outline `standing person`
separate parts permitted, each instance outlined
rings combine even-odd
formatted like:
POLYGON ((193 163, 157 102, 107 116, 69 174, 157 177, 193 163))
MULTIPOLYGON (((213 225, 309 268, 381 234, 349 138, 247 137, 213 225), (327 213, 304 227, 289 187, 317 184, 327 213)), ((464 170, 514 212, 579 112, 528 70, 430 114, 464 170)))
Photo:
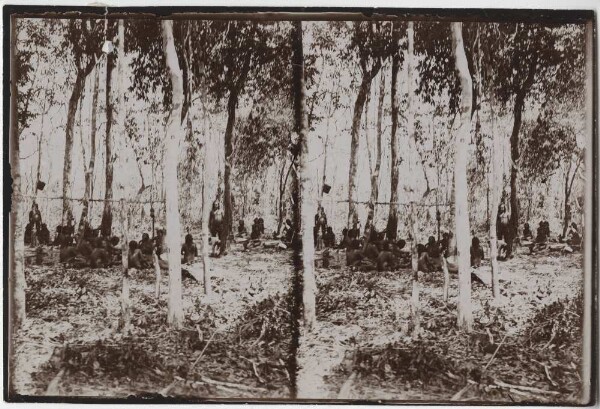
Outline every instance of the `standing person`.
POLYGON ((513 257, 512 252, 513 236, 510 225, 511 214, 508 212, 504 203, 500 203, 499 207, 497 219, 497 236, 499 240, 503 240, 506 244, 505 246, 507 259, 513 257))
POLYGON ((36 247, 38 240, 38 234, 41 229, 41 214, 38 206, 35 200, 32 205, 32 209, 29 213, 29 222, 31 226, 31 245, 36 247))
POLYGON ((226 228, 223 223, 224 219, 224 213, 219 204, 218 199, 216 199, 213 204, 213 207, 209 215, 209 229, 211 237, 218 237, 217 242, 213 246, 213 254, 215 251, 215 246, 219 246, 218 256, 225 254, 223 243, 228 233, 226 228))

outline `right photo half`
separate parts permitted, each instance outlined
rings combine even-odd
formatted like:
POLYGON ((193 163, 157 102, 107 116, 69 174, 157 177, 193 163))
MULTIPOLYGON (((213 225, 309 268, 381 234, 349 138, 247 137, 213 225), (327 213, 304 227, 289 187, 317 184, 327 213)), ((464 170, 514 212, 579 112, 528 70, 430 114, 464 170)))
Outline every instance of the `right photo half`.
POLYGON ((526 18, 425 16, 384 16, 353 20, 295 21, 293 94, 298 156, 295 196, 299 204, 295 218, 302 230, 302 249, 297 258, 297 295, 302 299, 296 385, 297 399, 353 401, 584 404, 591 400, 592 330, 592 192, 594 140, 594 24, 590 13, 572 13, 558 19, 539 12, 539 20, 530 12, 526 18))

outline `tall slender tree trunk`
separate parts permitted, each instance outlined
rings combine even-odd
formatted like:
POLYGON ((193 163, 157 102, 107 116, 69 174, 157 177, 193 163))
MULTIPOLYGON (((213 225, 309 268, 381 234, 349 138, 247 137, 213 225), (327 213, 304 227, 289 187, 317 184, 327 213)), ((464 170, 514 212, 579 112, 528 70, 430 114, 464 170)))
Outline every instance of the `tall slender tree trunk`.
POLYGON ((294 21, 293 51, 293 71, 295 128, 299 136, 298 177, 300 192, 298 206, 300 207, 302 247, 302 296, 304 320, 304 326, 310 332, 316 324, 316 284, 314 266, 314 257, 315 251, 312 230, 315 207, 313 195, 314 191, 308 160, 309 147, 308 138, 307 120, 305 110, 304 60, 302 38, 302 25, 301 21, 294 21))
POLYGON ((359 137, 361 118, 368 92, 369 94, 371 81, 368 73, 363 73, 363 77, 355 103, 351 131, 351 145, 348 189, 348 203, 349 207, 348 216, 348 228, 354 228, 354 223, 357 218, 357 213, 355 201, 356 199, 356 178, 358 162, 359 137))
MULTIPOLYGON (((594 63, 598 59, 595 51, 594 34, 595 29, 593 21, 587 21, 585 29, 585 98, 586 116, 585 121, 586 143, 584 168, 587 172, 585 183, 585 201, 582 219, 582 230, 584 242, 584 252, 590 255, 585 257, 583 292, 585 305, 590 305, 594 302, 593 295, 595 273, 591 256, 594 251, 592 247, 593 234, 586 234, 585 227, 583 223, 584 216, 590 222, 590 226, 596 225, 598 218, 597 214, 593 211, 594 195, 594 186, 591 173, 587 169, 593 169, 592 142, 597 136, 595 132, 595 113, 594 92, 595 76, 597 79, 597 69, 594 63)), ((580 402, 584 404, 589 404, 592 390, 592 374, 593 362, 599 362, 593 354, 594 346, 593 338, 594 328, 597 332, 597 326, 595 328, 592 320, 596 319, 597 324, 597 316, 592 308, 584 308, 582 321, 583 335, 583 351, 581 363, 582 392, 580 402)))
POLYGON ((386 232, 388 240, 395 240, 397 236, 398 214, 398 193, 399 171, 398 145, 397 140, 398 118, 397 84, 397 80, 399 68, 399 55, 396 54, 392 56, 391 81, 391 113, 392 117, 391 132, 391 139, 390 146, 391 154, 390 203, 388 220, 386 232))
POLYGON ((93 190, 93 177, 95 164, 96 148, 96 135, 97 113, 99 78, 98 66, 96 66, 94 76, 92 104, 92 113, 90 135, 90 158, 88 168, 85 175, 85 187, 84 196, 82 204, 82 211, 79 225, 79 229, 82 230, 88 220, 89 204, 89 200, 91 199, 93 190))
POLYGON ((510 139, 511 166, 510 183, 510 223, 513 235, 513 237, 517 237, 518 232, 519 216, 518 186, 519 160, 520 156, 519 149, 519 134, 522 122, 522 114, 524 106, 525 92, 518 92, 515 98, 514 115, 513 127, 510 139))
POLYGON ((288 179, 293 167, 294 161, 292 160, 289 165, 284 179, 283 176, 283 172, 285 169, 285 161, 280 176, 279 190, 278 209, 278 224, 277 233, 279 236, 283 222, 284 213, 285 205, 284 206, 285 201, 284 198, 288 179))
POLYGON ((211 208, 210 193, 207 185, 206 164, 208 160, 208 145, 206 142, 203 147, 204 151, 204 158, 202 166, 202 227, 201 225, 202 233, 202 253, 203 275, 204 294, 209 296, 212 292, 210 277, 210 260, 209 256, 210 250, 209 240, 210 236, 209 227, 209 219, 211 208))
POLYGON ((227 246, 227 242, 232 226, 232 211, 233 213, 231 195, 231 180, 233 145, 233 134, 236 118, 236 110, 239 96, 237 89, 231 89, 229 95, 227 107, 227 112, 228 116, 225 134, 225 158, 224 183, 224 222, 222 228, 225 230, 222 235, 222 247, 224 250, 227 246))
POLYGON ((101 233, 105 236, 110 236, 112 231, 112 210, 113 188, 113 172, 112 133, 111 133, 113 122, 113 105, 111 93, 112 87, 112 72, 114 68, 114 56, 111 54, 107 54, 106 77, 105 89, 106 119, 105 148, 105 199, 101 222, 101 233))
POLYGON ((178 167, 179 145, 184 131, 181 125, 181 118, 183 99, 183 75, 178 62, 173 35, 173 20, 162 20, 162 28, 163 48, 173 92, 172 105, 167 128, 167 137, 165 141, 165 161, 163 170, 166 190, 166 215, 167 235, 166 239, 168 250, 169 278, 169 292, 167 321, 173 328, 180 328, 183 323, 183 316, 180 249, 181 245, 181 228, 179 210, 178 185, 178 178, 177 171, 178 167))
POLYGON ((458 312, 457 320, 459 328, 468 331, 472 330, 471 287, 470 264, 470 233, 468 207, 467 160, 467 141, 470 135, 470 115, 472 103, 472 81, 465 52, 462 34, 462 23, 451 23, 453 52, 456 63, 456 71, 460 79, 461 89, 460 116, 460 125, 457 132, 455 154, 455 235, 457 243, 457 259, 459 279, 458 312))
POLYGON ((12 240, 8 240, 10 265, 11 269, 9 273, 9 329, 8 347, 9 367, 8 376, 9 394, 12 395, 17 392, 14 388, 15 354, 14 337, 17 331, 24 324, 26 317, 26 302, 25 293, 26 283, 24 269, 24 229, 26 222, 26 215, 23 205, 22 171, 20 161, 20 151, 19 140, 20 134, 17 105, 17 90, 15 61, 17 32, 14 19, 11 19, 11 46, 10 51, 11 71, 10 94, 11 98, 10 105, 10 161, 12 177, 12 188, 10 229, 13 234, 12 240))
POLYGON ((63 171, 63 193, 62 216, 62 224, 65 225, 67 221, 68 215, 72 215, 72 210, 71 201, 69 197, 72 189, 72 151, 74 136, 74 129, 75 117, 80 100, 82 96, 86 78, 94 67, 94 63, 90 62, 85 68, 78 68, 74 84, 68 104, 67 119, 65 131, 65 147, 63 171))
POLYGON ((494 108, 495 110, 495 99, 492 92, 492 98, 490 103, 492 134, 492 144, 489 175, 488 185, 489 197, 488 208, 489 220, 488 218, 491 269, 492 277, 492 291, 494 299, 498 299, 500 295, 499 286, 499 272, 497 238, 497 215, 500 198, 499 193, 501 177, 501 170, 497 158, 501 151, 499 144, 500 140, 496 134, 494 108))
POLYGON ((366 225, 366 231, 367 237, 369 239, 375 217, 375 205, 379 196, 379 176, 381 167, 382 145, 382 128, 383 106, 385 91, 385 76, 383 70, 380 81, 377 117, 376 153, 375 166, 372 174, 371 175, 371 193, 368 205, 368 213, 366 225))

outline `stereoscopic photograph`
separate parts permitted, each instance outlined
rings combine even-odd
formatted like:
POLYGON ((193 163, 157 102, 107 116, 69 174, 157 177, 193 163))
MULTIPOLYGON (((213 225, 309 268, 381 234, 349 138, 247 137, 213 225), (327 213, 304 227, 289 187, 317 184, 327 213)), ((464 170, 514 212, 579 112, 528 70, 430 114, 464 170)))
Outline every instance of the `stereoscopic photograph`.
POLYGON ((596 104, 595 17, 593 11, 522 11, 373 9, 369 11, 184 9, 52 8, 8 6, 4 8, 5 102, 5 214, 10 212, 5 229, 5 401, 97 402, 133 399, 148 402, 353 402, 589 405, 596 401, 597 289, 595 212, 596 104))

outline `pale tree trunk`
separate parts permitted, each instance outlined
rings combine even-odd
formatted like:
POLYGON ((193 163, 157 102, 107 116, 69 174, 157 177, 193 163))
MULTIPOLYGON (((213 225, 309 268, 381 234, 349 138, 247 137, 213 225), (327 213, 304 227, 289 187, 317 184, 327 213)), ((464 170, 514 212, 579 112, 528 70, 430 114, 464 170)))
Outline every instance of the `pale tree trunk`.
POLYGON ((89 200, 91 199, 93 190, 93 176, 95 164, 96 148, 96 135, 97 113, 99 78, 98 66, 96 66, 94 75, 92 103, 92 113, 90 135, 90 143, 91 147, 89 164, 85 176, 85 187, 84 196, 82 204, 82 211, 79 226, 80 231, 88 220, 89 204, 89 200))
MULTIPOLYGON (((586 120, 586 143, 584 169, 591 169, 593 165, 593 159, 591 146, 594 136, 595 117, 594 96, 594 63, 597 58, 594 54, 594 21, 588 21, 585 30, 585 52, 586 56, 585 71, 586 75, 585 92, 586 120)), ((592 352, 594 347, 592 336, 594 329, 592 319, 598 319, 592 308, 584 308, 582 324, 583 332, 583 353, 581 365, 582 393, 580 403, 589 404, 591 395, 592 375, 592 367, 593 357, 592 352)), ((582 233, 584 241, 585 271, 583 287, 584 305, 588 306, 593 304, 594 272, 592 257, 593 250, 592 246, 593 234, 585 234, 583 220, 582 221, 582 233)), ((595 218, 592 207, 594 202, 594 185, 591 179, 592 175, 586 175, 585 186, 585 206, 583 214, 587 218, 595 218)))
POLYGON ((502 150, 500 146, 500 140, 496 134, 496 119, 494 112, 496 100, 493 91, 490 102, 492 146, 488 179, 488 192, 489 190, 488 213, 489 217, 488 224, 490 228, 489 234, 490 238, 490 260, 492 267, 492 293, 495 299, 500 298, 500 267, 498 264, 498 238, 496 234, 498 215, 498 206, 500 202, 499 192, 501 188, 502 175, 504 171, 498 164, 497 158, 502 150))
POLYGON ((114 67, 114 56, 111 54, 107 54, 105 93, 106 115, 105 144, 105 198, 101 224, 101 231, 104 236, 110 236, 112 231, 112 212, 113 186, 113 165, 112 140, 113 104, 111 92, 112 71, 114 67))
POLYGON ((298 164, 299 200, 297 205, 300 207, 302 247, 302 267, 303 271, 302 296, 304 320, 304 327, 310 332, 316 324, 316 286, 314 266, 314 256, 315 252, 312 228, 313 224, 314 207, 313 195, 314 189, 310 175, 310 165, 308 161, 309 146, 305 108, 304 60, 302 38, 302 25, 301 21, 294 21, 294 35, 293 40, 294 58, 293 71, 295 127, 298 134, 299 151, 298 164))
MULTIPOLYGON (((43 105, 41 124, 40 134, 38 140, 38 161, 35 184, 36 182, 35 194, 36 198, 39 192, 37 188, 37 183, 41 178, 41 172, 42 150, 42 144, 44 137, 45 123, 45 119, 48 112, 48 105, 47 107, 49 96, 49 90, 47 87, 45 94, 43 105)), ((55 79, 55 75, 53 79, 55 79)))
POLYGON ((391 139, 390 146, 391 154, 390 203, 388 220, 386 232, 388 240, 396 240, 397 235, 398 215, 398 192, 399 172, 398 145, 397 140, 398 118, 397 82, 399 67, 399 56, 395 54, 392 58, 391 79, 391 113, 392 117, 391 132, 391 139))
POLYGON ((84 68, 77 68, 75 81, 68 104, 67 120, 65 130, 65 147, 63 171, 63 193, 62 216, 62 225, 66 224, 68 215, 72 215, 72 210, 71 201, 69 198, 71 192, 72 182, 71 178, 72 170, 72 150, 74 139, 74 131, 75 117, 80 100, 82 96, 86 78, 92 70, 95 64, 92 59, 84 68))
POLYGON ((16 34, 15 21, 11 20, 11 27, 11 74, 10 93, 11 97, 10 138, 10 160, 13 192, 12 196, 10 226, 13 233, 13 240, 8 240, 10 263, 11 267, 9 285, 9 308, 10 314, 9 319, 9 346, 8 350, 9 362, 9 394, 15 393, 13 384, 15 367, 15 360, 14 337, 19 329, 24 325, 26 317, 26 300, 25 293, 26 283, 24 269, 24 227, 26 223, 26 215, 23 207, 22 184, 20 158, 19 136, 20 132, 18 121, 16 72, 15 68, 16 34))
POLYGON ((284 179, 283 174, 286 164, 285 160, 281 170, 279 184, 278 214, 278 222, 277 235, 279 235, 282 227, 284 215, 284 200, 287 183, 290 174, 294 163, 293 157, 289 165, 284 179))
POLYGON ((181 266, 180 250, 181 244, 181 230, 178 199, 178 175, 177 175, 179 147, 182 132, 181 121, 181 114, 183 99, 183 77, 177 57, 173 35, 173 22, 169 20, 162 20, 162 26, 163 48, 173 90, 172 105, 167 128, 167 137, 165 141, 165 162, 163 169, 166 193, 166 216, 167 234, 166 241, 168 249, 169 283, 168 315, 167 320, 171 327, 181 328, 183 321, 181 266))
POLYGON ((580 166, 583 160, 583 154, 579 155, 578 156, 576 164, 572 174, 569 173, 572 167, 571 162, 567 171, 565 179, 564 194, 565 195, 564 202, 564 210, 563 231, 562 235, 565 240, 566 238, 566 234, 572 217, 572 213, 570 205, 569 205, 572 189, 573 184, 580 166))
POLYGON ((414 202, 411 202, 410 213, 411 233, 412 237, 411 248, 412 282, 411 309, 411 314, 413 325, 413 337, 417 338, 420 332, 420 291, 418 271, 417 233, 416 222, 416 211, 414 202))
POLYGON ((462 36, 462 23, 451 23, 453 52, 456 63, 456 71, 460 79, 461 87, 460 120, 460 125, 457 131, 455 153, 455 235, 457 243, 457 263, 459 278, 458 311, 457 322, 459 328, 468 331, 472 329, 471 290, 470 261, 470 233, 468 207, 467 160, 467 141, 470 135, 470 112, 472 104, 472 82, 468 67, 462 36))
POLYGON ((494 108, 495 100, 492 92, 492 98, 490 104, 492 135, 492 143, 488 189, 490 192, 490 199, 488 203, 489 225, 489 233, 490 255, 492 279, 492 291, 494 299, 498 299, 500 295, 499 286, 499 266, 497 258, 498 254, 497 239, 497 216, 499 201, 499 193, 501 177, 501 169, 499 169, 497 157, 501 151, 499 144, 500 141, 497 135, 493 135, 496 131, 495 124, 494 108))
MULTIPOLYGON (((410 205, 410 221, 412 241, 411 240, 412 282, 411 313, 413 324, 413 338, 419 337, 420 329, 420 293, 418 271, 418 256, 417 245, 418 241, 417 234, 417 215, 414 201, 414 197, 410 205)), ((412 106, 412 93, 414 82, 412 74, 412 63, 414 51, 414 22, 409 22, 407 28, 407 38, 408 48, 406 56, 407 74, 407 130, 408 142, 413 137, 414 129, 414 110, 412 106)))
POLYGON ((326 127, 326 134, 325 138, 323 155, 324 157, 323 163, 322 178, 321 186, 319 186, 319 204, 318 202, 319 208, 322 204, 323 196, 324 196, 324 192, 323 188, 327 181, 326 175, 327 173, 327 159, 329 143, 330 136, 329 135, 329 129, 330 115, 328 115, 326 127))
POLYGON ((356 177, 358 165, 359 134, 360 130, 361 117, 367 97, 370 91, 372 78, 380 70, 381 64, 378 60, 370 71, 364 71, 358 94, 355 102, 351 130, 351 144, 348 191, 348 228, 354 228, 354 224, 358 217, 355 200, 356 200, 356 177))
POLYGON ((122 289, 120 302, 121 308, 121 313, 119 321, 119 328, 124 336, 129 335, 131 324, 131 307, 130 288, 129 277, 128 254, 128 237, 127 233, 130 228, 130 220, 129 207, 125 204, 124 199, 120 199, 121 227, 121 237, 122 243, 121 247, 122 265, 122 289))
MULTIPOLYGON (((130 331, 131 309, 128 256, 129 252, 128 245, 128 232, 130 229, 130 211, 129 206, 122 197, 120 201, 122 249, 122 283, 121 306, 121 330, 124 335, 128 335, 130 331)), ((124 24, 124 19, 118 20, 118 39, 119 43, 118 52, 118 81, 117 81, 119 101, 119 125, 121 134, 125 135, 126 131, 125 126, 126 119, 125 92, 124 82, 125 72, 125 65, 124 61, 125 55, 124 24)))
MULTIPOLYGON (((203 269, 203 275, 204 295, 212 295, 212 287, 210 277, 211 267, 209 253, 210 255, 210 249, 209 240, 210 236, 209 227, 209 221, 211 208, 210 191, 208 188, 208 180, 206 172, 206 165, 209 160, 209 155, 208 148, 209 144, 208 135, 206 131, 206 127, 204 127, 205 142, 203 147, 202 176, 202 217, 201 221, 202 243, 202 249, 201 249, 203 269)), ((202 92, 202 100, 205 101, 205 84, 203 84, 201 92, 202 92)), ((202 115, 206 118, 206 112, 204 108, 202 115)))
POLYGON ((378 189, 379 185, 379 177, 381 165, 382 147, 381 141, 382 137, 382 127, 383 105, 385 90, 385 78, 384 71, 382 71, 380 82, 379 97, 378 103, 377 120, 376 151, 375 166, 371 176, 371 192, 368 207, 368 213, 366 225, 366 236, 368 240, 370 237, 371 229, 374 223, 375 215, 375 205, 378 199, 379 193, 378 189))
POLYGON ((158 301, 160 297, 161 277, 161 271, 158 257, 156 253, 157 252, 153 252, 153 258, 155 274, 155 296, 157 300, 158 301))
MULTIPOLYGON (((490 254, 492 281, 492 290, 493 296, 496 300, 500 296, 499 287, 499 266, 497 258, 498 257, 497 238, 497 222, 498 200, 497 165, 493 163, 492 166, 493 167, 489 175, 490 182, 489 180, 491 195, 489 205, 489 232, 490 254)), ((492 162, 496 162, 494 156, 496 151, 494 146, 492 152, 492 162)), ((496 144, 496 138, 492 135, 494 145, 496 144)))

